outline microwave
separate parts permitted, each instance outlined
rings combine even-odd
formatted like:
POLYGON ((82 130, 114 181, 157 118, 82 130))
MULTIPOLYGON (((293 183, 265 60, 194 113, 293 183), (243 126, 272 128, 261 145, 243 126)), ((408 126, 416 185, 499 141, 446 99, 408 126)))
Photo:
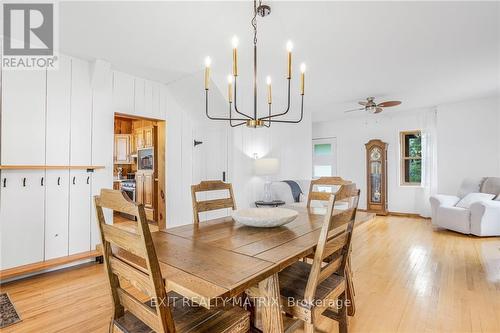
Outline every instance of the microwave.
POLYGON ((152 148, 145 148, 143 149, 138 149, 137 156, 137 169, 140 170, 153 170, 154 168, 154 149, 152 148))

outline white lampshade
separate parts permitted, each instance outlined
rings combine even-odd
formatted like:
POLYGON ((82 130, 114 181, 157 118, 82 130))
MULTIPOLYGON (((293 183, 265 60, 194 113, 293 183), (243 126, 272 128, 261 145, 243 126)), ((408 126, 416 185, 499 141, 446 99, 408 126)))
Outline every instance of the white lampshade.
POLYGON ((261 158, 254 161, 255 174, 258 175, 262 176, 271 175, 277 174, 279 171, 279 160, 276 158, 261 158))

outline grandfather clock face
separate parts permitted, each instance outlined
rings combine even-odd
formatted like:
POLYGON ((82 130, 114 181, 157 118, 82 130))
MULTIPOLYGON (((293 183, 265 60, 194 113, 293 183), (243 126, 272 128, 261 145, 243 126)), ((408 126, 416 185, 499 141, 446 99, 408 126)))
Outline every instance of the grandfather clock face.
POLYGON ((381 158, 381 152, 379 148, 378 147, 374 147, 376 148, 372 149, 370 156, 372 161, 379 161, 381 158))

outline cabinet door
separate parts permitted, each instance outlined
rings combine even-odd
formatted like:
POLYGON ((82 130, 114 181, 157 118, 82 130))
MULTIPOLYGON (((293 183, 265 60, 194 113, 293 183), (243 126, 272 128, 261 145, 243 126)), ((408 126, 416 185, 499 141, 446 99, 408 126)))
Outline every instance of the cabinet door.
POLYGON ((113 111, 116 112, 126 114, 135 114, 134 109, 134 77, 130 75, 120 72, 115 71, 113 74, 113 97, 112 101, 113 105, 113 111))
POLYGON ((46 172, 42 171, 10 170, 1 172, 0 197, 0 222, 1 252, 0 266, 2 270, 14 267, 42 261, 44 257, 44 186, 40 183, 46 172))
POLYGON ((41 165, 45 164, 45 115, 46 71, 16 70, 2 72, 1 121, 1 163, 7 165, 41 165))
POLYGON ((139 149, 144 148, 145 144, 144 136, 144 132, 142 128, 139 128, 134 130, 134 136, 135 146, 135 150, 139 149))
POLYGON ((90 250, 90 235, 91 233, 90 226, 91 216, 90 218, 91 206, 91 173, 88 173, 84 170, 70 170, 70 198, 69 221, 69 255, 90 250))
POLYGON ((131 142, 131 136, 126 134, 119 134, 115 135, 115 163, 120 164, 130 164, 131 142))
POLYGON ((144 203, 144 174, 142 173, 136 173, 136 202, 139 203, 144 203))
POLYGON ((68 216, 69 198, 69 189, 70 179, 69 170, 46 170, 45 195, 45 260, 66 256, 68 255, 68 232, 69 220, 68 216))
POLYGON ((145 127, 143 131, 144 135, 144 146, 150 148, 148 147, 153 147, 153 127, 145 127))
POLYGON ((92 97, 90 83, 90 68, 89 63, 78 59, 72 59, 72 73, 71 96, 71 136, 70 161, 71 165, 91 165, 91 150, 92 114, 92 97))
POLYGON ((71 58, 61 55, 59 59, 59 66, 58 70, 51 70, 47 72, 47 103, 46 126, 46 165, 69 165, 70 151, 70 121, 71 99, 71 58))
POLYGON ((153 208, 153 200, 154 178, 153 173, 144 173, 144 177, 143 181, 144 185, 143 193, 143 203, 146 208, 153 208))
POLYGON ((154 82, 152 86, 152 112, 151 116, 156 119, 162 119, 160 116, 160 84, 155 82, 154 82))

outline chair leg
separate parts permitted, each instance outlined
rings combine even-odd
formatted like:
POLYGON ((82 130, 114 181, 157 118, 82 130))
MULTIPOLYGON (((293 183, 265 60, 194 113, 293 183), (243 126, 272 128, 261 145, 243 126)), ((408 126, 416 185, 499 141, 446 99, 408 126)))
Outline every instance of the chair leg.
POLYGON ((306 323, 305 321, 304 326, 304 333, 313 333, 315 332, 314 327, 314 325, 309 323, 306 323))
POLYGON ((338 315, 339 333, 347 333, 348 331, 347 307, 345 306, 346 296, 346 292, 343 292, 339 299, 340 301, 341 299, 342 307, 338 310, 338 315))

